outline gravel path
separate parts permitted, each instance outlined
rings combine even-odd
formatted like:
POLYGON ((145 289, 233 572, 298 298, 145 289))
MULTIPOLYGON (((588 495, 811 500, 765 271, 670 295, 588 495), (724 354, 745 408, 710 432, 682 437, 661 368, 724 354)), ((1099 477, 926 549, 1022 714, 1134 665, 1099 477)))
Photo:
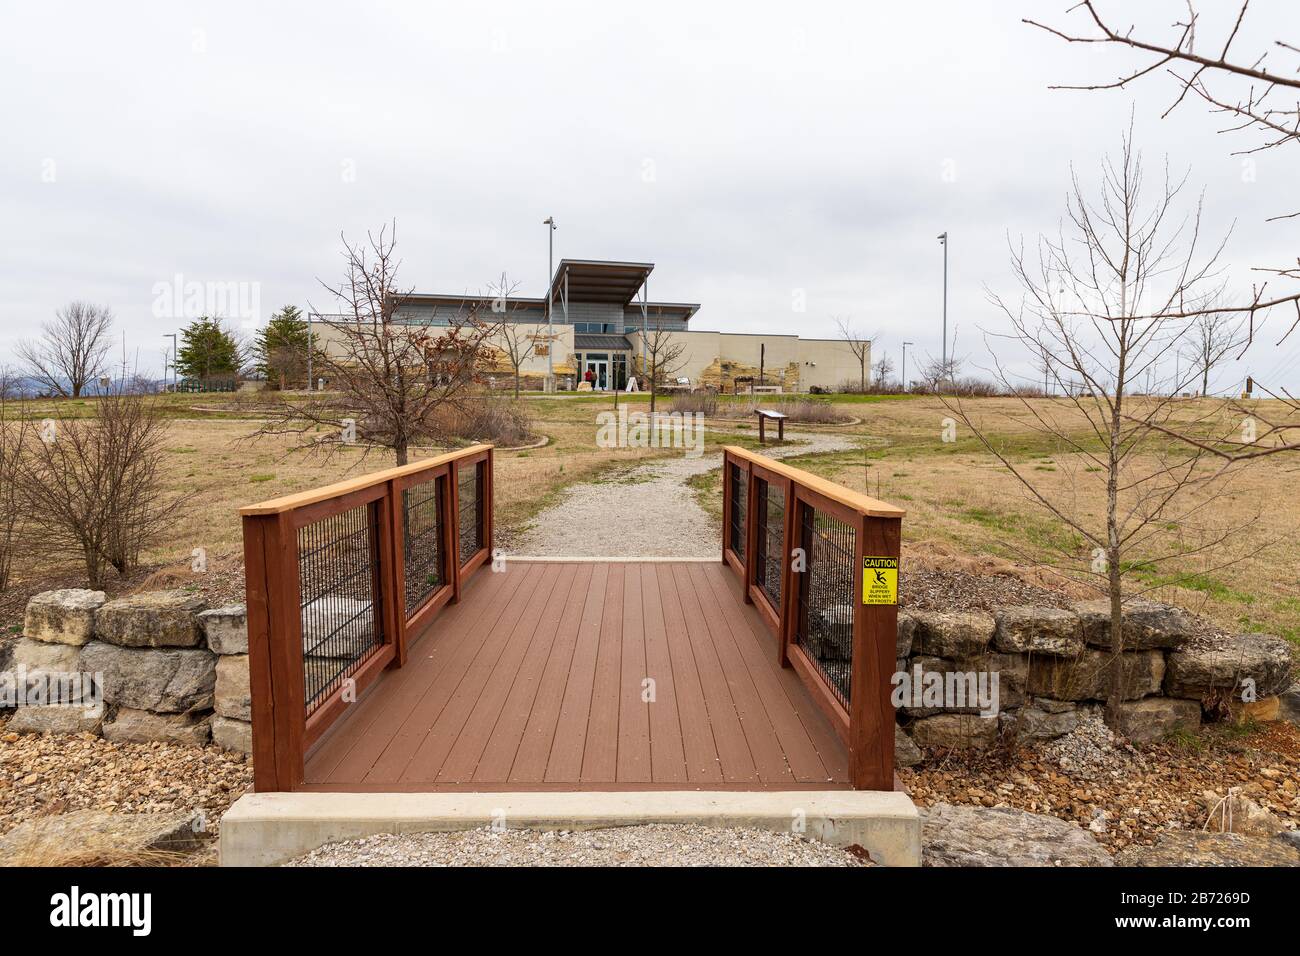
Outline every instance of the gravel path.
MULTIPOLYGON (((512 550, 520 556, 631 557, 635 556, 716 558, 719 548, 716 524, 698 504, 687 482, 694 477, 721 467, 722 455, 714 454, 692 459, 684 456, 668 458, 644 464, 603 480, 575 485, 567 489, 558 503, 535 517, 528 530, 516 539, 512 550)), ((846 436, 832 433, 787 432, 787 440, 801 443, 767 450, 773 458, 840 451, 856 447, 846 436)))
POLYGON ((584 831, 493 830, 486 828, 451 833, 385 834, 320 847, 286 865, 327 867, 346 866, 810 866, 849 867, 869 864, 848 852, 821 842, 802 839, 788 832, 656 824, 584 831))

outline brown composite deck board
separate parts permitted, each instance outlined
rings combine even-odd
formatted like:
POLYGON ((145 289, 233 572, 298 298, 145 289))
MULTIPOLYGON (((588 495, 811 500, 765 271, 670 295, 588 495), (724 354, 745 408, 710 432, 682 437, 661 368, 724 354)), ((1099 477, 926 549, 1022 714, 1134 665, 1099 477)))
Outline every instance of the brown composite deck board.
POLYGON ((655 681, 655 700, 648 708, 651 766, 651 780, 682 783, 687 780, 682 727, 676 695, 673 664, 668 643, 665 616, 659 585, 658 568, 653 563, 640 566, 644 610, 644 639, 647 676, 655 681))
POLYGON ((412 648, 407 666, 386 672, 308 757, 305 789, 341 791, 431 791, 745 789, 846 788, 848 755, 794 672, 777 666, 775 640, 751 605, 744 605, 738 581, 719 563, 511 563, 506 573, 476 572, 457 603, 444 610, 412 648), (643 699, 646 678, 653 680, 653 701, 643 699))
POLYGON ((511 681, 558 577, 559 565, 542 565, 542 574, 530 592, 528 601, 518 607, 518 614, 507 627, 499 623, 487 640, 478 649, 455 689, 410 760, 400 779, 416 782, 435 782, 490 679, 511 681))
POLYGON ((382 695, 377 693, 379 683, 356 705, 356 713, 336 724, 307 761, 307 780, 321 779, 361 779, 373 765, 381 750, 438 673, 456 643, 443 638, 473 626, 488 630, 495 619, 487 608, 500 607, 520 585, 523 575, 475 575, 468 588, 474 595, 474 605, 464 601, 446 608, 437 621, 439 639, 426 634, 411 646, 409 666, 387 673, 381 682, 384 688, 382 695))
POLYGON ((581 628, 588 612, 588 607, 599 603, 592 592, 602 586, 595 578, 595 565, 588 564, 581 567, 575 586, 572 603, 568 606, 547 662, 529 718, 517 747, 509 775, 511 781, 540 784, 544 781, 581 628))

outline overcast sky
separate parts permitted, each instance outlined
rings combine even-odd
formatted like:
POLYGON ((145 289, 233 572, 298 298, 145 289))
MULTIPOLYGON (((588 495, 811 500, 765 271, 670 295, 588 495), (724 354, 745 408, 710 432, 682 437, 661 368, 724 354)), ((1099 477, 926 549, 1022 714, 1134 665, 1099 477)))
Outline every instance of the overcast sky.
MULTIPOLYGON (((880 334, 876 351, 938 355, 941 340, 942 230, 951 234, 949 310, 960 354, 987 366, 981 330, 1006 328, 987 300, 986 287, 1015 297, 1006 239, 1056 229, 1072 162, 1088 182, 1135 110, 1137 138, 1149 160, 1167 157, 1206 191, 1206 233, 1217 237, 1237 223, 1227 251, 1237 289, 1249 290, 1249 266, 1295 262, 1297 220, 1266 224, 1265 217, 1300 209, 1296 149, 1259 155, 1249 170, 1203 107, 1190 103, 1161 121, 1173 88, 1160 78, 1120 93, 1053 92, 1048 83, 1107 80, 1133 60, 1100 49, 1066 45, 1020 23, 1023 16, 1067 24, 1068 0, 817 4, 701 3, 244 3, 44 3, 5 3, 0 54, 4 148, 0 152, 0 362, 63 303, 76 298, 109 304, 143 368, 159 369, 163 338, 184 320, 158 306, 158 290, 176 282, 241 283, 265 315, 287 302, 329 310, 318 280, 340 278, 339 240, 396 219, 404 282, 422 291, 477 291, 505 269, 526 296, 544 294, 547 260, 545 216, 557 217, 556 256, 653 261, 650 298, 702 303, 693 328, 834 336, 834 315, 880 334)), ((1276 334, 1219 377, 1226 388, 1253 374, 1300 386, 1299 333, 1275 349, 1276 334)), ((1261 51, 1273 38, 1300 40, 1300 8, 1293 0, 1256 1, 1238 48, 1261 51)), ((1165 26, 1184 11, 1181 0, 1142 4, 1151 24, 1165 26)))

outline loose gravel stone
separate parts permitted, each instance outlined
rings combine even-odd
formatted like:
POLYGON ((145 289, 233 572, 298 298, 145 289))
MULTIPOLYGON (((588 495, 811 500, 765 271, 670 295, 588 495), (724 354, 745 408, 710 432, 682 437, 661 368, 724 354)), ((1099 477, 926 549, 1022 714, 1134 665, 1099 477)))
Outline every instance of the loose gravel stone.
POLYGON ((287 864, 291 866, 655 866, 847 867, 869 865, 863 857, 844 849, 784 832, 751 829, 659 824, 573 831, 497 830, 487 827, 466 831, 410 834, 382 834, 356 840, 325 845, 287 864))
POLYGON ((114 743, 90 734, 19 734, 9 731, 7 718, 0 718, 0 835, 28 819, 82 809, 110 810, 125 813, 183 812, 191 818, 200 813, 209 832, 216 832, 221 814, 252 785, 252 764, 244 755, 224 752, 214 747, 198 747, 167 743, 114 743))
MULTIPOLYGON (((513 553, 531 556, 639 557, 717 557, 716 522, 697 504, 688 480, 720 467, 722 456, 714 454, 688 459, 684 454, 637 466, 617 476, 570 486, 556 505, 540 513, 514 544, 513 553), (617 529, 611 533, 592 534, 595 528, 617 529)), ((846 438, 837 434, 789 432, 786 439, 800 443, 767 449, 764 453, 775 458, 840 451, 856 447, 846 438)))

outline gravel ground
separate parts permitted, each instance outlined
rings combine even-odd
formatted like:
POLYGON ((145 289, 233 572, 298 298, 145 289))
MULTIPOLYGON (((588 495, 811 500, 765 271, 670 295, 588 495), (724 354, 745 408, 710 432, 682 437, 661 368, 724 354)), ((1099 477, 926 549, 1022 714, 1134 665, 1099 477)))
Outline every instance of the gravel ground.
MULTIPOLYGON (((711 517, 698 505, 687 482, 693 477, 721 467, 721 454, 695 458, 673 457, 633 467, 620 475, 569 487, 559 502, 534 518, 528 530, 515 539, 513 552, 528 556, 636 557, 717 557, 717 529, 711 517)), ((775 458, 846 450, 856 446, 843 435, 790 431, 787 440, 801 443, 770 449, 765 453, 775 458)))
POLYGON ((850 852, 816 841, 804 840, 790 833, 750 829, 658 824, 583 831, 494 830, 486 828, 451 833, 387 834, 323 846, 286 865, 293 866, 780 866, 850 867, 870 864, 850 852))
POLYGON ((6 731, 7 718, 0 718, 0 834, 31 818, 80 809, 99 809, 135 813, 174 811, 203 814, 210 832, 216 832, 220 815, 252 785, 252 764, 241 754, 231 754, 212 746, 202 748, 159 743, 139 744, 116 744, 92 735, 15 734, 6 731))

